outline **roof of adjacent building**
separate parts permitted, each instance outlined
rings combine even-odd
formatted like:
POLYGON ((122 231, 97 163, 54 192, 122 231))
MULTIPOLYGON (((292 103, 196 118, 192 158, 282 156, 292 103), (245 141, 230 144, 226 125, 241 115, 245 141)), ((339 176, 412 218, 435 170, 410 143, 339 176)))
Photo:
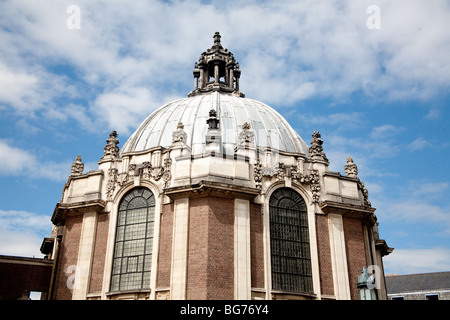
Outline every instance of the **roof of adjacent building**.
POLYGON ((434 273, 413 274, 405 275, 390 276, 386 277, 386 285, 388 294, 402 293, 422 291, 435 290, 450 289, 450 272, 438 272, 434 273))

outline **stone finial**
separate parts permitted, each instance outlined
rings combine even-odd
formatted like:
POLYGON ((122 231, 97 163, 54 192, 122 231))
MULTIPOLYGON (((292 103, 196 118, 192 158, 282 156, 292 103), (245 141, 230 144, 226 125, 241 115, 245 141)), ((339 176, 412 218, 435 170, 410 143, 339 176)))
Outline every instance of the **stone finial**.
POLYGON ((241 97, 246 96, 241 92, 239 90, 239 82, 241 71, 232 53, 222 46, 220 41, 221 37, 220 33, 216 32, 213 37, 214 41, 213 46, 202 53, 197 62, 195 62, 193 73, 194 79, 194 90, 187 95, 190 97, 195 96, 200 94, 212 92, 220 92, 229 93, 241 97))
POLYGON ((358 176, 358 170, 356 165, 351 157, 347 157, 347 163, 344 167, 345 173, 347 177, 357 178, 358 176))
POLYGON ((242 126, 242 130, 239 134, 239 144, 241 145, 250 146, 248 145, 254 143, 255 137, 255 136, 252 130, 251 132, 251 127, 249 123, 247 122, 245 122, 242 126))
POLYGON ((104 148, 104 154, 102 158, 102 159, 109 158, 115 158, 119 157, 119 147, 117 146, 119 142, 117 138, 118 135, 116 131, 111 131, 109 137, 106 141, 107 143, 104 148))
POLYGON ((187 135, 185 131, 184 130, 184 126, 182 122, 179 122, 177 126, 177 129, 173 131, 172 136, 172 143, 184 142, 185 143, 187 139, 187 135))
POLYGON ((82 164, 82 159, 80 155, 77 155, 76 158, 75 162, 72 163, 71 170, 71 176, 79 176, 83 174, 84 166, 83 162, 82 164))
POLYGON ((206 122, 208 125, 208 129, 213 130, 218 129, 219 127, 219 119, 217 119, 217 114, 216 110, 212 109, 209 112, 209 118, 206 122))
POLYGON ((311 159, 314 160, 319 160, 328 162, 328 160, 324 152, 322 147, 323 141, 319 132, 318 131, 314 131, 312 135, 311 145, 309 148, 309 154, 311 159))

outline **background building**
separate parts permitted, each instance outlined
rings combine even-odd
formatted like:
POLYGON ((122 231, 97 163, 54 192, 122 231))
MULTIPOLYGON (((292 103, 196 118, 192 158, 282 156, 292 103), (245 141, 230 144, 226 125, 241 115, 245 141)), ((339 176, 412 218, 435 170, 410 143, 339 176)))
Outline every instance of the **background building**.
POLYGON ((450 272, 438 272, 434 273, 413 274, 405 275, 394 275, 386 277, 386 282, 388 297, 389 300, 450 300, 450 272))
POLYGON ((0 300, 9 300, 30 299, 30 295, 34 292, 42 299, 46 299, 49 291, 53 264, 51 260, 47 259, 23 257, 0 255, 0 300))
POLYGON ((261 102, 247 98, 239 89, 240 67, 232 53, 222 47, 219 33, 215 33, 213 46, 202 53, 194 68, 194 89, 187 97, 166 104, 147 117, 120 150, 117 132, 111 132, 97 169, 85 173, 81 157, 77 156, 59 202, 52 216, 54 227, 43 252, 53 259, 55 265, 49 297, 53 299, 359 299, 358 277, 365 266, 374 272, 374 292, 378 299, 387 299, 382 258, 392 251, 379 236, 377 219, 363 183, 358 177, 357 166, 349 156, 344 175, 328 170, 329 164, 319 132, 314 132, 309 146, 274 109, 261 102))

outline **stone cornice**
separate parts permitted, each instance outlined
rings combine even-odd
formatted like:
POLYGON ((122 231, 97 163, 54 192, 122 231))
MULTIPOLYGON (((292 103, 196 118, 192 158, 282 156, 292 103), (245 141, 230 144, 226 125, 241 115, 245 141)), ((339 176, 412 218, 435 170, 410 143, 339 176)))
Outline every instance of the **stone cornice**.
POLYGON ((88 212, 102 212, 106 206, 106 202, 97 198, 96 200, 84 201, 73 203, 63 203, 59 202, 56 206, 53 213, 51 220, 55 226, 60 223, 64 223, 66 216, 81 214, 88 212))
POLYGON ((201 197, 211 195, 219 197, 232 198, 238 198, 243 199, 250 200, 254 198, 260 194, 260 190, 256 188, 252 188, 239 186, 228 184, 207 181, 203 181, 203 180, 196 184, 182 186, 169 188, 165 189, 165 193, 169 198, 174 199, 189 197, 201 197))
POLYGON ((371 207, 366 206, 352 205, 352 204, 336 202, 327 200, 320 203, 320 207, 323 212, 326 213, 340 214, 344 216, 361 219, 367 220, 370 225, 374 225, 377 219, 374 213, 376 209, 371 207))

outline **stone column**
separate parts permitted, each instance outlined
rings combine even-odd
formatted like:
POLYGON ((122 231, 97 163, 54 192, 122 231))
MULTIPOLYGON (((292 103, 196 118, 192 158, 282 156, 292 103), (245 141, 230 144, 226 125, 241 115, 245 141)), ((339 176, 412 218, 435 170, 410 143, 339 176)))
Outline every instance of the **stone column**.
POLYGON ((84 213, 79 246, 77 265, 72 268, 74 279, 72 300, 85 300, 88 293, 94 246, 96 234, 97 220, 98 212, 87 212, 89 213, 84 213))
POLYGON ((183 199, 178 199, 174 201, 174 214, 173 231, 172 254, 171 279, 171 299, 176 300, 182 300, 186 299, 186 286, 187 264, 188 242, 189 202, 188 198, 183 199))
POLYGON ((219 66, 218 62, 215 62, 214 65, 214 83, 217 84, 219 83, 219 66))
POLYGON ((347 262, 345 244, 342 215, 337 214, 329 214, 329 224, 330 244, 333 279, 335 294, 337 300, 347 300, 351 299, 350 292, 347 262))
POLYGON ((234 258, 234 291, 235 289, 234 299, 241 300, 247 300, 251 299, 251 265, 250 242, 250 204, 248 200, 236 199, 234 201, 234 245, 235 249, 234 258))

